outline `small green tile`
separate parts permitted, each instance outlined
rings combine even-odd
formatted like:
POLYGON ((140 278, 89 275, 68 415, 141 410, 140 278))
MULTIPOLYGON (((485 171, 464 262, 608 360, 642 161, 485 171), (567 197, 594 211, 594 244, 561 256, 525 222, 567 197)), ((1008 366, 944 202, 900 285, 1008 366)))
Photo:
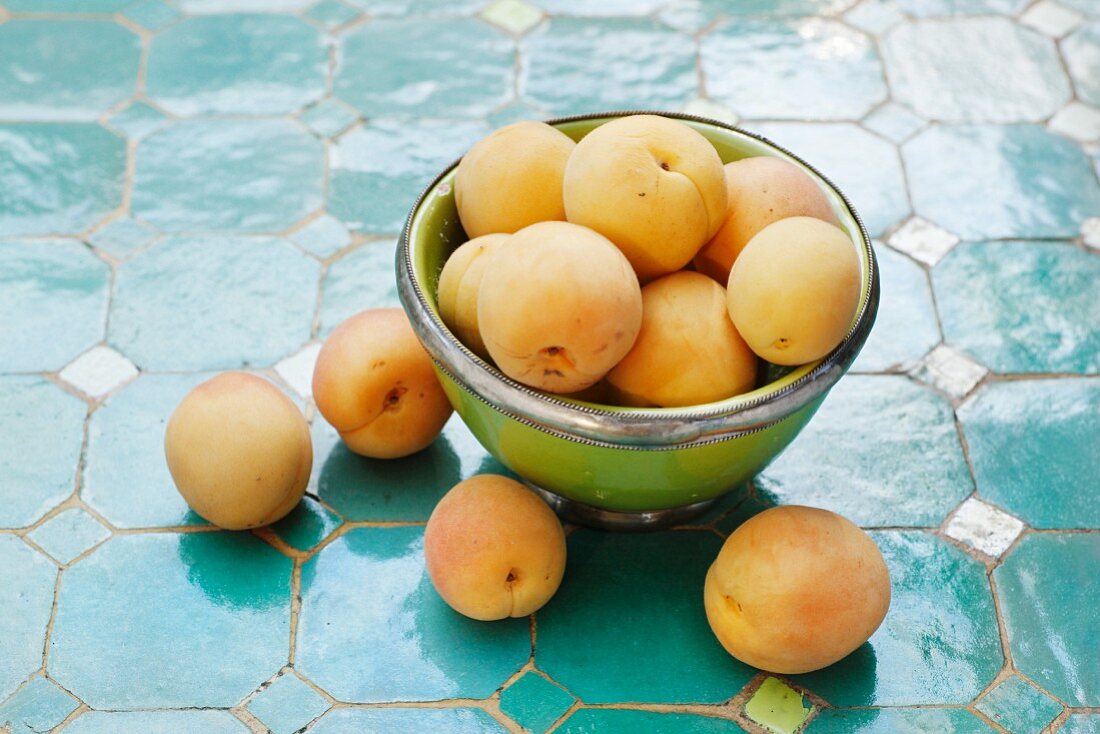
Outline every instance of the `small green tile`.
POLYGON ((1068 718, 1063 726, 1058 730, 1059 734, 1100 734, 1100 714, 1085 714, 1073 714, 1068 718))
POLYGON ((359 11, 338 0, 322 0, 306 12, 307 16, 329 28, 334 28, 349 22, 360 16, 359 11))
POLYGON ((1100 371, 1100 303, 1093 288, 1100 277, 1100 258, 1065 243, 1009 242, 984 242, 959 244, 933 271, 933 285, 947 343, 966 351, 997 373, 1062 372, 1095 373, 1100 371))
POLYGON ((975 489, 963 453, 950 403, 940 395, 901 376, 876 376, 848 375, 832 391, 817 415, 786 451, 755 480, 762 499, 784 503, 806 504, 838 512, 861 526, 935 526, 975 489))
POLYGON ((977 702, 976 708, 995 722, 1014 734, 1025 734, 1041 730, 1063 711, 1063 707, 1051 698, 1030 685, 1018 676, 1012 676, 999 684, 977 702))
POLYGON ((121 205, 127 157, 125 140, 98 125, 58 123, 54 124, 0 124, 0 236, 32 234, 76 234, 88 229, 121 205))
POLYGON ((123 13, 128 19, 149 30, 157 30, 176 20, 181 15, 178 11, 161 0, 144 0, 134 5, 129 6, 123 13))
POLYGON ((57 371, 103 338, 110 284, 110 267, 78 241, 58 240, 0 240, 0 335, 0 371, 22 372, 57 371))
POLYGON ((802 694, 774 677, 767 677, 744 706, 746 715, 755 722, 775 734, 794 734, 814 710, 813 705, 805 706, 802 694))
POLYGON ((351 239, 347 228, 337 219, 326 213, 289 236, 291 240, 308 251, 322 258, 331 256, 349 244, 351 239))
POLYGON ((538 614, 536 666, 586 703, 650 702, 669 703, 718 703, 729 699, 749 681, 755 671, 732 658, 717 641, 706 620, 702 595, 705 574, 723 541, 707 531, 679 531, 642 535, 610 534, 580 528, 569 536, 567 569, 558 593, 538 614))
POLYGON ((228 14, 190 18, 157 35, 152 41, 147 64, 146 94, 165 109, 178 115, 221 114, 282 114, 292 112, 320 98, 324 92, 328 61, 323 39, 317 29, 297 18, 277 15, 228 14))
POLYGON ((868 115, 862 122, 863 126, 896 143, 900 143, 911 136, 926 124, 925 120, 906 108, 894 102, 888 102, 868 115))
POLYGON ((137 35, 116 23, 103 20, 61 20, 17 19, 0 25, 0 48, 5 49, 0 61, 0 118, 56 121, 93 120, 100 114, 135 92, 142 43, 137 35))
POLYGON ((520 87, 533 102, 555 115, 577 114, 610 109, 635 109, 641 106, 652 109, 678 109, 699 93, 694 40, 654 20, 645 18, 612 18, 590 19, 562 17, 553 19, 525 36, 520 45, 524 63, 520 87))
MULTIPOLYGON (((326 546, 302 567, 302 606, 299 618, 295 668, 339 700, 364 703, 488 697, 529 659, 531 645, 528 619, 509 619, 488 623, 467 619, 447 606, 432 587, 423 564, 423 527, 355 528, 326 546)), ((326 731, 327 716, 313 731, 326 731)), ((372 730, 369 725, 351 731, 372 730)))
POLYGON ((135 101, 109 118, 106 122, 109 126, 133 139, 139 139, 156 129, 167 119, 164 114, 147 103, 140 101, 135 101))
POLYGON ((508 716, 529 732, 533 734, 542 734, 572 706, 576 699, 566 691, 535 672, 527 672, 503 691, 500 697, 500 708, 508 716))
POLYGON ((0 607, 6 611, 0 618, 0 702, 7 698, 32 673, 41 667, 45 636, 52 609, 54 590, 58 572, 53 564, 14 535, 0 535, 0 607))
POLYGON ((982 691, 1002 669, 1003 661, 995 610, 985 568, 957 548, 928 533, 911 531, 881 531, 870 534, 882 551, 891 576, 892 600, 887 616, 870 641, 839 662, 817 672, 792 677, 799 687, 816 693, 835 706, 905 706, 935 704, 966 704, 982 691))
POLYGON ((285 517, 271 526, 271 530, 282 540, 291 546, 301 551, 310 551, 342 524, 340 518, 308 495, 285 517))
POLYGON ((993 573, 1014 662, 1018 670, 1071 706, 1100 707, 1100 659, 1097 655, 1096 634, 1100 604, 1100 586, 1096 582, 1097 561, 1100 557, 1100 534, 1032 534, 1024 537, 1020 544, 993 573))
POLYGON ((247 707, 250 712, 271 730, 272 734, 292 734, 316 719, 329 709, 330 703, 293 673, 284 673, 251 699, 247 707))
POLYGON ((49 658, 49 674, 94 709, 223 708, 234 706, 287 663, 290 627, 292 561, 250 533, 196 532, 115 536, 85 560, 66 571, 58 599, 49 658))
POLYGON ((504 734, 505 730, 483 710, 471 708, 451 708, 445 709, 388 707, 372 709, 341 709, 331 711, 308 731, 312 734, 349 734, 361 732, 384 732, 388 734, 422 734, 426 732, 445 732, 449 734, 504 734))
POLYGON ((805 730, 810 734, 928 734, 932 732, 962 734, 992 734, 994 730, 967 710, 963 709, 862 709, 856 710, 822 709, 805 730))
POLYGON ((479 20, 405 18, 397 20, 373 20, 351 31, 344 36, 334 84, 335 93, 369 117, 394 116, 477 117, 487 113, 505 101, 513 89, 515 52, 512 40, 503 32, 479 20))
POLYGON ((82 509, 72 508, 62 512, 28 534, 28 537, 60 563, 67 564, 89 548, 110 536, 110 531, 82 509))
POLYGON ((874 42, 867 36, 834 20, 773 20, 736 18, 728 21, 706 35, 700 45, 700 56, 709 96, 745 117, 771 119, 859 119, 885 99, 887 91, 880 60, 874 42), (826 56, 830 59, 827 65, 815 63, 826 56))
POLYGON ((283 230, 321 207, 324 160, 322 142, 294 122, 283 119, 203 119, 176 122, 142 140, 137 150, 132 212, 165 232, 223 230, 263 232, 283 230))
POLYGON ((400 306, 394 275, 394 251, 396 242, 382 241, 368 242, 330 264, 323 280, 320 326, 320 334, 323 338, 346 319, 363 310, 372 308, 400 306))
POLYGON ((66 726, 65 734, 249 734, 249 728, 227 711, 215 710, 186 710, 188 711, 114 712, 88 711, 66 726))
POLYGON ((104 251, 117 258, 123 258, 152 241, 157 235, 156 230, 148 225, 128 217, 113 221, 98 230, 89 238, 89 242, 97 248, 104 251))
POLYGON ((358 113, 343 103, 333 98, 328 98, 310 107, 300 114, 300 118, 309 128, 318 134, 327 137, 334 137, 348 128, 358 119, 358 113))
POLYGON ((79 702, 52 681, 37 675, 14 695, 0 706, 0 729, 11 734, 37 734, 51 730, 59 724, 73 711, 79 706, 79 702))
POLYGON ((676 713, 658 713, 646 711, 615 709, 579 709, 555 730, 555 734, 635 734, 639 732, 659 732, 663 734, 729 734, 745 731, 733 721, 697 715, 676 713))
POLYGON ((37 376, 0 376, 0 435, 5 437, 0 443, 0 527, 13 528, 28 526, 71 494, 74 489, 87 407, 84 403, 51 383, 37 376))

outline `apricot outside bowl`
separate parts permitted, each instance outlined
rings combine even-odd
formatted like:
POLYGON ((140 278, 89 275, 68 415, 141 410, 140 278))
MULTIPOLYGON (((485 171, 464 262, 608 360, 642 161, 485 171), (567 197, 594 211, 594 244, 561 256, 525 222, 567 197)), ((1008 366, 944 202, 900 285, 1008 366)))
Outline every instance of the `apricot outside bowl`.
MULTIPOLYGON (((564 518, 585 524, 620 529, 643 529, 676 523, 701 511, 760 471, 784 450, 811 418, 831 388, 848 370, 870 333, 878 307, 879 281, 874 251, 862 221, 844 194, 819 172, 792 153, 758 135, 715 121, 689 115, 649 112, 677 119, 697 130, 714 144, 724 162, 762 155, 782 157, 800 166, 821 185, 860 258, 862 284, 857 310, 847 336, 835 350, 818 361, 784 371, 764 364, 763 378, 755 390, 726 400, 684 408, 627 408, 590 403, 540 392, 515 382, 461 344, 440 319, 435 295, 440 271, 449 254, 468 238, 458 219, 452 185, 457 162, 445 169, 423 192, 410 213, 396 252, 398 294, 416 333, 434 360, 441 383, 454 408, 486 450, 540 493, 564 518)), ((548 122, 577 140, 599 125, 614 118, 641 112, 612 112, 556 119, 548 122)))

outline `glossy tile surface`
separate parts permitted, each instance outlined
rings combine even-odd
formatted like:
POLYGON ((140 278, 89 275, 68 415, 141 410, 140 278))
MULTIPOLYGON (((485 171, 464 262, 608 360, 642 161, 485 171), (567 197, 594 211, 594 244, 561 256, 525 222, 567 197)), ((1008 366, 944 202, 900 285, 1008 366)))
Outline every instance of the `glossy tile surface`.
POLYGON ((1100 8, 1089 0, 175 0, 0 0, 0 731, 102 734, 358 734, 362 732, 749 732, 756 734, 1000 732, 1100 733, 1096 491, 1100 358, 1100 159, 1092 115, 1100 105, 1100 8), (848 196, 876 241, 882 293, 876 327, 854 366, 783 456, 705 513, 669 531, 631 535, 570 528, 568 569, 559 593, 532 618, 482 624, 457 615, 437 595, 424 571, 423 528, 441 496, 464 477, 505 472, 456 415, 427 450, 389 462, 352 455, 311 403, 311 376, 322 341, 342 320, 365 308, 395 306, 394 247, 414 199, 436 174, 492 129, 512 122, 613 109, 680 110, 760 132, 809 162, 848 196), (775 503, 806 503, 835 509, 871 531, 892 572, 893 602, 883 626, 849 657, 819 672, 787 677, 743 666, 723 651, 703 615, 702 580, 726 535, 775 503), (275 381, 309 418, 314 461, 306 497, 280 522, 252 533, 217 532, 187 508, 164 465, 166 419, 188 390, 223 369, 247 369, 275 381))

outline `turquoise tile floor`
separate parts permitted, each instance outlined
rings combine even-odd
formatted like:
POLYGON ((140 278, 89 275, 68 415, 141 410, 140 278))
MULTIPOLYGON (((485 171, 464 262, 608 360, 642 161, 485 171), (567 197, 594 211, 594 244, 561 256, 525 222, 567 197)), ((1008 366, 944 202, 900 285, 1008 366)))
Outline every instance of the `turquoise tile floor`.
POLYGON ((0 0, 0 732, 97 734, 431 732, 1013 732, 1100 733, 1100 1, 1086 0, 0 0), (395 238, 414 197, 432 175, 492 128, 512 121, 616 108, 684 110, 761 131, 818 165, 850 195, 876 239, 884 291, 878 325, 860 359, 790 450, 703 518, 660 534, 626 535, 571 528, 567 576, 556 598, 532 618, 484 624, 456 616, 434 592, 423 570, 423 527, 437 499, 461 478, 502 469, 455 419, 423 454, 388 463, 353 456, 313 409, 308 386, 320 339, 361 308, 397 304, 392 267, 395 238), (826 671, 773 677, 730 659, 711 634, 702 611, 702 576, 728 532, 774 503, 804 503, 836 509, 870 530, 892 571, 893 607, 870 642, 826 671), (173 487, 161 454, 165 419, 183 394, 214 371, 251 369, 279 383, 311 417, 315 461, 307 498, 286 520, 252 533, 219 532, 190 512, 173 487))

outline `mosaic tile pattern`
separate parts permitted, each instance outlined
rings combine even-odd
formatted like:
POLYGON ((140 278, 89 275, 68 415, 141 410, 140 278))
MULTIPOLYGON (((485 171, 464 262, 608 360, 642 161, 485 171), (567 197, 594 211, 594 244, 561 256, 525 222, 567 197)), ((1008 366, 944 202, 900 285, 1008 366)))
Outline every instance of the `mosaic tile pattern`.
POLYGON ((1100 406, 1100 248, 1100 7, 1092 0, 452 0, 0 0, 0 436, 0 731, 90 734, 342 734, 346 732, 810 732, 1100 732, 1100 667, 1096 654, 1100 520, 1095 501, 1100 406), (877 326, 861 357, 787 453, 705 515, 671 531, 637 536, 571 529, 567 575, 557 596, 534 617, 484 625, 455 615, 434 592, 423 570, 422 528, 440 495, 474 473, 503 472, 456 416, 423 454, 390 463, 353 456, 311 406, 311 374, 321 338, 358 309, 396 305, 392 248, 414 197, 436 172, 491 129, 514 121, 613 108, 677 109, 740 124, 792 149, 844 189, 875 238, 884 295, 877 326), (751 516, 781 501, 832 507, 870 530, 891 568, 893 604, 881 629, 849 657, 819 673, 776 677, 737 663, 715 641, 702 614, 702 577, 724 538, 751 516), (219 533, 190 511, 171 483, 162 454, 165 419, 188 389, 225 368, 249 368, 277 381, 310 417, 315 460, 306 499, 284 520, 255 533, 219 533))

